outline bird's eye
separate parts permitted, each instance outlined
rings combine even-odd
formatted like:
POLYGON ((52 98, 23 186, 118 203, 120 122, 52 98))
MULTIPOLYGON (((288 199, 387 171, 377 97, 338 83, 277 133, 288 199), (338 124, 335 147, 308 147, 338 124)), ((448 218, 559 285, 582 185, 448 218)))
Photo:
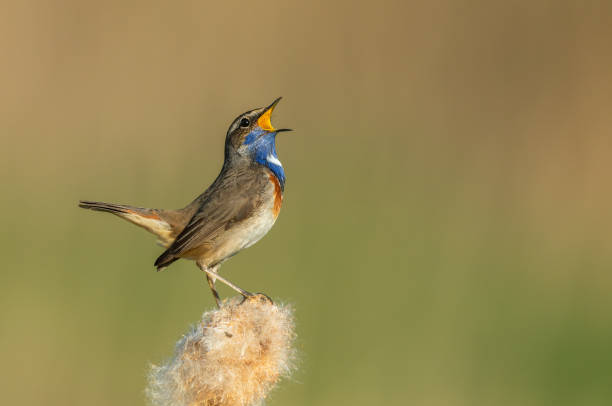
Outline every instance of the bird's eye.
POLYGON ((240 122, 240 127, 248 127, 250 124, 250 120, 247 118, 242 118, 240 122))

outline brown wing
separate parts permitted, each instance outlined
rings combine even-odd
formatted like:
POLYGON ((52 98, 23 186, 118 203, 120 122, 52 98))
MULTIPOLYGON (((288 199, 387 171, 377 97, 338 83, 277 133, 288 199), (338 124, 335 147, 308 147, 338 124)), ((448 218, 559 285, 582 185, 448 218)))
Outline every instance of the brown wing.
POLYGON ((218 178, 212 186, 202 196, 200 206, 188 223, 169 248, 156 260, 155 265, 159 270, 167 266, 179 258, 187 256, 194 251, 205 251, 207 246, 213 247, 216 240, 228 229, 250 217, 253 213, 263 202, 263 193, 268 182, 268 178, 264 171, 250 168, 246 170, 234 171, 218 178))

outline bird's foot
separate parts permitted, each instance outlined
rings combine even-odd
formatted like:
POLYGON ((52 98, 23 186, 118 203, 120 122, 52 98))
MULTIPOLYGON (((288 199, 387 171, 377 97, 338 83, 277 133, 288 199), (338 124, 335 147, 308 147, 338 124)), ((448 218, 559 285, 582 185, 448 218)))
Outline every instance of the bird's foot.
POLYGON ((258 301, 261 303, 267 303, 272 304, 274 303, 271 298, 267 295, 263 293, 257 293, 255 294, 248 292, 245 291, 246 294, 243 293, 243 299, 241 303, 242 304, 246 302, 247 301, 253 302, 258 301))

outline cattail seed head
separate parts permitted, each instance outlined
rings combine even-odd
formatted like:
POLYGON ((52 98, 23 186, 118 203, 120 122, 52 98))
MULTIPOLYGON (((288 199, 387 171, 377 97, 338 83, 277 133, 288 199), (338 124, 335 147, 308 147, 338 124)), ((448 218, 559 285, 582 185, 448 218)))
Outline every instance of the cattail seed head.
POLYGON ((283 377, 289 375, 292 369, 295 351, 292 345, 295 338, 293 312, 290 306, 274 304, 262 294, 242 301, 240 297, 226 300, 221 308, 204 313, 202 320, 177 342, 174 355, 168 362, 159 366, 151 365, 147 394, 152 404, 160 406, 165 405, 239 406, 254 405, 263 400, 275 384, 283 377))

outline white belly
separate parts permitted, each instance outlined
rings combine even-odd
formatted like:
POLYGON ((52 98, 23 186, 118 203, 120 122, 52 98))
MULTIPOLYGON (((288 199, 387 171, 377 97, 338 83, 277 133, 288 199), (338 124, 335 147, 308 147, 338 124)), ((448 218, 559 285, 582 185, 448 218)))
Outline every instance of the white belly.
POLYGON ((251 246, 265 236, 275 223, 276 217, 273 208, 273 201, 268 204, 264 205, 259 213, 235 227, 230 231, 231 235, 226 235, 225 242, 218 250, 215 257, 222 262, 242 250, 251 246))
POLYGON ((244 230, 242 238, 244 244, 243 248, 247 248, 254 244, 267 234, 274 224, 276 220, 272 209, 269 208, 265 210, 264 209, 262 214, 255 219, 251 219, 250 222, 251 224, 244 230))

